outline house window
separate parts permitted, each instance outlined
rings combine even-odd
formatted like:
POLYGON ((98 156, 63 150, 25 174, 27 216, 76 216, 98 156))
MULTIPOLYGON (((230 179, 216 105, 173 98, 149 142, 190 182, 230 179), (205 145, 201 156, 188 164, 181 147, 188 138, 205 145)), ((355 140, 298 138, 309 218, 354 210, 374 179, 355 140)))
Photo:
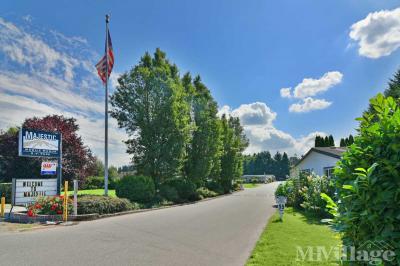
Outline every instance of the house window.
POLYGON ((324 175, 329 178, 333 177, 334 171, 334 167, 324 167, 324 175))

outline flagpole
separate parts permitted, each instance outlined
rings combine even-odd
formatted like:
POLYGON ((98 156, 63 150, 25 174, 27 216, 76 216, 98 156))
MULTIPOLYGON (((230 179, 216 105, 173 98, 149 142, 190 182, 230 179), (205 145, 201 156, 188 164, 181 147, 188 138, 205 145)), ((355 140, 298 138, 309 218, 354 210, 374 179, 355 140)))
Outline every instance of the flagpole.
POLYGON ((108 35, 108 25, 110 17, 107 13, 105 17, 106 19, 106 72, 105 93, 105 154, 104 159, 105 157, 104 164, 104 188, 105 186, 104 195, 108 197, 108 83, 109 67, 109 63, 108 61, 109 55, 108 56, 109 51, 108 42, 109 44, 108 35))

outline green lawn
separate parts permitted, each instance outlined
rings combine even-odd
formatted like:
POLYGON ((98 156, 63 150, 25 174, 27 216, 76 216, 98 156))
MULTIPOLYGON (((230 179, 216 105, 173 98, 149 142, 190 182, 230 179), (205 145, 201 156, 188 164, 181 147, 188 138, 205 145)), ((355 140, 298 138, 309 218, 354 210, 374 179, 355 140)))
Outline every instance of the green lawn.
MULTIPOLYGON (((78 190, 78 195, 104 195, 104 189, 93 189, 91 190, 78 190)), ((116 197, 115 190, 109 190, 108 193, 108 195, 112 197, 116 197)), ((68 194, 69 195, 73 195, 74 193, 73 191, 69 191, 68 194)))
POLYGON ((244 183, 243 186, 245 188, 254 188, 259 186, 259 184, 248 183, 244 183))
POLYGON ((305 253, 307 246, 314 246, 316 251, 316 246, 325 246, 328 253, 332 247, 338 247, 340 243, 339 235, 333 232, 327 225, 319 223, 318 219, 313 219, 306 216, 299 212, 294 211, 290 208, 286 208, 282 223, 279 219, 279 214, 277 213, 272 217, 257 243, 250 257, 247 262, 247 266, 262 265, 269 265, 273 266, 284 265, 338 265, 332 257, 332 261, 323 261, 315 262, 296 260, 297 256, 297 246, 302 247, 305 253))

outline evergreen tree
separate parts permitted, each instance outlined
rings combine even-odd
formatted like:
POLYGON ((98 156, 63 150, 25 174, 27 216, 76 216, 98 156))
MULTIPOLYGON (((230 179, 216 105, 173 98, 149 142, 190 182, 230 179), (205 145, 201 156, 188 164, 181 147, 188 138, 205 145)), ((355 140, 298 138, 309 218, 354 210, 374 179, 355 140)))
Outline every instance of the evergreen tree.
POLYGON ((118 80, 119 85, 111 98, 112 109, 111 114, 117 120, 120 127, 125 129, 130 138, 126 142, 128 146, 128 153, 132 154, 138 173, 151 176, 157 185, 168 177, 173 177, 180 174, 186 157, 186 147, 190 140, 190 107, 187 101, 186 94, 179 76, 178 68, 167 60, 165 53, 158 48, 152 57, 147 53, 142 57, 139 63, 129 72, 122 75, 118 80))
POLYGON ((340 147, 346 147, 345 139, 341 138, 340 143, 340 147))
POLYGON ((286 179, 287 175, 288 177, 290 173, 290 164, 288 156, 284 151, 281 162, 282 174, 282 178, 286 179))
POLYGON ((335 145, 334 140, 332 135, 329 135, 329 141, 327 146, 330 147, 334 147, 335 145))
POLYGON ((328 135, 327 137, 326 135, 323 142, 323 146, 321 147, 328 147, 330 142, 329 139, 328 135))
POLYGON ((354 143, 354 138, 350 133, 349 138, 348 145, 350 145, 354 143))

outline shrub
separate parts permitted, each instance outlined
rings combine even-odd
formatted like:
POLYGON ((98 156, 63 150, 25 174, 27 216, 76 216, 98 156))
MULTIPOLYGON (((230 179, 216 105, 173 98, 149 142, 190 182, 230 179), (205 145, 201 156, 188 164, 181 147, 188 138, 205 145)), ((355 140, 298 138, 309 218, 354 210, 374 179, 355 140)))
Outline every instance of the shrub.
POLYGON ((90 214, 94 213, 103 214, 107 214, 120 212, 127 211, 135 209, 138 209, 138 204, 132 203, 128 199, 109 197, 105 196, 89 195, 79 195, 78 198, 78 214, 90 214))
POLYGON ((174 178, 172 179, 167 180, 162 184, 169 186, 173 188, 177 191, 179 197, 178 202, 181 202, 198 200, 198 196, 196 192, 196 186, 189 180, 181 178, 174 178))
POLYGON ((328 178, 324 176, 309 176, 307 186, 302 187, 299 192, 303 199, 303 202, 299 205, 307 211, 311 212, 318 216, 329 217, 329 213, 326 209, 326 203, 321 197, 321 192, 327 195, 332 196, 334 191, 333 186, 328 178))
POLYGON ((219 195, 215 192, 208 189, 204 187, 201 187, 196 190, 197 193, 201 199, 213 197, 217 196, 219 195))
POLYGON ((235 180, 235 182, 233 184, 232 188, 234 191, 238 191, 242 190, 242 180, 235 180))
POLYGON ((151 201, 155 195, 155 187, 153 179, 151 177, 143 176, 128 176, 123 177, 118 183, 116 187, 116 195, 121 198, 126 198, 133 202, 146 203, 151 201))
POLYGON ((12 183, 0 183, 0 197, 5 197, 6 199, 6 203, 11 203, 12 186, 12 183))
POLYGON ((215 192, 220 195, 224 194, 224 190, 221 184, 213 180, 206 183, 206 188, 210 190, 215 192))
MULTIPOLYGON (((63 201, 64 200, 63 196, 51 196, 47 197, 38 197, 35 202, 29 205, 27 209, 28 209, 28 213, 27 211, 28 216, 43 215, 62 215, 63 213, 64 208, 63 201)), ((71 212, 72 210, 72 202, 69 198, 68 200, 69 202, 68 207, 68 211, 71 212)))
POLYGON ((169 185, 165 184, 164 184, 160 186, 160 194, 162 198, 167 200, 168 201, 174 202, 174 203, 179 201, 179 196, 177 190, 173 187, 169 185))
POLYGON ((335 222, 336 226, 343 234, 343 245, 359 247, 368 241, 382 241, 392 246, 397 256, 397 260, 393 261, 394 265, 400 265, 400 163, 400 107, 392 97, 385 98, 379 93, 375 98, 370 100, 373 112, 364 114, 362 118, 357 118, 360 122, 358 131, 359 135, 343 155, 335 172, 336 187, 339 199, 338 204, 338 216, 335 222))
POLYGON ((81 188, 82 189, 99 189, 104 188, 104 177, 102 176, 90 176, 88 177, 87 177, 84 183, 81 188))
POLYGON ((329 213, 326 209, 326 205, 325 201, 321 197, 321 193, 325 193, 331 197, 333 197, 334 191, 334 187, 332 183, 326 176, 307 175, 303 173, 298 177, 290 178, 284 182, 280 184, 275 192, 275 196, 283 196, 287 197, 287 205, 297 208, 301 208, 308 211, 312 212, 317 215, 326 217, 331 215, 329 213))
MULTIPOLYGON (((84 190, 87 189, 103 189, 104 187, 104 176, 89 176, 89 178, 88 176, 81 187, 80 185, 80 189, 84 190)), ((109 177, 109 181, 108 188, 111 189, 115 189, 117 181, 115 178, 113 178, 109 177)), ((73 186, 71 186, 71 189, 73 189, 73 186)))

